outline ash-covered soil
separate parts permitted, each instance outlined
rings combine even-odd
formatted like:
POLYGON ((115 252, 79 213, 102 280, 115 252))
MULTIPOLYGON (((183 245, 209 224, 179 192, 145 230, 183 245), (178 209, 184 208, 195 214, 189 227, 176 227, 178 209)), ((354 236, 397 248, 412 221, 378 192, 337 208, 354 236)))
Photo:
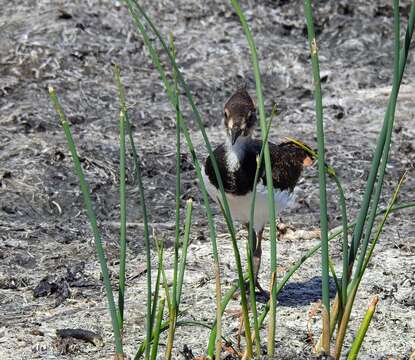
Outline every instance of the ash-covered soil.
MULTIPOLYGON (((175 150, 174 136, 175 119, 154 67, 125 7, 118 1, 63 1, 0 0, 0 110, 0 359, 111 359, 113 352, 111 327, 90 228, 83 207, 82 199, 62 130, 47 93, 47 85, 53 85, 57 89, 69 118, 93 197, 107 252, 113 283, 116 290, 119 222, 118 187, 118 104, 111 63, 120 64, 130 106, 135 138, 142 160, 145 188, 152 229, 170 245, 173 239, 175 150), (76 341, 60 341, 54 331, 63 328, 81 328, 97 332, 104 338, 102 347, 76 341)), ((350 219, 356 216, 391 86, 393 55, 391 2, 343 1, 319 1, 316 17, 324 97, 324 111, 328 161, 336 168, 345 188, 350 219)), ((245 82, 253 96, 255 89, 248 48, 238 19, 227 2, 179 0, 147 1, 142 3, 166 36, 170 30, 175 36, 179 61, 195 97, 212 143, 216 145, 222 142, 222 105, 236 87, 245 82)), ((312 85, 302 1, 244 1, 243 7, 253 31, 259 52, 267 111, 276 103, 279 111, 271 133, 272 141, 277 142, 290 135, 316 146, 312 85)), ((361 352, 360 359, 408 359, 415 350, 415 245, 414 210, 404 210, 391 216, 358 295, 347 340, 349 345, 372 297, 378 294, 380 301, 361 352)), ((189 154, 182 144, 183 205, 190 196, 195 200, 194 213, 183 299, 183 318, 210 321, 214 318, 214 278, 206 218, 189 154)), ((306 359, 312 356, 307 327, 309 312, 320 299, 319 257, 316 253, 292 279, 280 297, 277 315, 277 354, 280 359, 306 359)), ((125 350, 131 357, 143 339, 145 312, 145 277, 142 216, 129 158, 128 211, 128 276, 127 280, 125 350)), ((415 49, 412 45, 399 99, 391 153, 385 181, 382 204, 386 204, 400 176, 406 168, 411 170, 399 196, 399 202, 414 201, 415 73, 415 49)), ((318 226, 319 212, 316 167, 306 171, 299 185, 296 205, 282 219, 296 230, 282 238, 278 246, 280 276, 318 240, 312 233, 318 226)), ((222 217, 215 206, 220 242, 222 284, 225 291, 236 277, 231 247, 222 217)), ((180 359, 185 344, 197 355, 205 355, 208 332, 204 328, 185 327, 178 330, 174 357, 180 359)), ((333 184, 329 183, 330 228, 340 225, 338 202, 333 184)), ((234 341, 238 322, 231 310, 224 315, 224 335, 234 341)), ((204 159, 206 150, 192 118, 187 116, 199 158, 204 159)), ((269 243, 265 241, 261 282, 268 284, 269 243)), ((341 244, 337 239, 331 243, 331 253, 339 272, 341 244)), ((172 276, 172 250, 166 252, 167 275, 172 276)), ((320 322, 317 315, 312 321, 314 342, 318 336, 320 322)), ((401 1, 401 10, 404 26, 409 8, 409 1, 401 1)), ((240 249, 244 249, 246 233, 239 231, 240 249)), ((238 300, 230 304, 230 309, 238 309, 238 300)))

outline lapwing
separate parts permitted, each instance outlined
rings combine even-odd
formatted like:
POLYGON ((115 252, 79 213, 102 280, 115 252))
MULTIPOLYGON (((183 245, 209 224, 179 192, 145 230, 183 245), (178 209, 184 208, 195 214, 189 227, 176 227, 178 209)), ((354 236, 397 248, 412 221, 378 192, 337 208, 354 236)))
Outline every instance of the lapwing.
MULTIPOLYGON (((253 138, 254 130, 257 124, 256 108, 252 99, 245 88, 236 91, 225 104, 224 111, 224 124, 226 136, 225 142, 218 146, 213 153, 217 162, 232 217, 232 219, 240 222, 249 230, 251 200, 258 158, 262 147, 262 141, 253 138)), ((310 166, 314 161, 307 152, 292 142, 285 142, 277 145, 269 142, 275 203, 278 214, 293 202, 293 191, 301 175, 304 166, 310 166)), ((254 239, 254 272, 255 286, 265 298, 269 298, 269 293, 262 289, 258 280, 262 252, 261 245, 263 230, 269 219, 266 179, 264 161, 260 166, 258 181, 256 185, 256 199, 253 223, 254 239)), ((219 203, 221 196, 210 156, 206 159, 202 173, 207 191, 214 201, 219 203)))

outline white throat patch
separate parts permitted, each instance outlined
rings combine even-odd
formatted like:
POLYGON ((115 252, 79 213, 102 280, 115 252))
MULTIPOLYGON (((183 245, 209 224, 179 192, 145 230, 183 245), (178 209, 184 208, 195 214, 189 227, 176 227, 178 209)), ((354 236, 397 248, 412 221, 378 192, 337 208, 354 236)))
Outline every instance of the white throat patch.
POLYGON ((229 171, 234 172, 238 170, 240 166, 240 162, 244 155, 244 149, 247 145, 250 138, 248 137, 244 137, 240 136, 232 146, 231 141, 228 136, 226 143, 226 157, 227 167, 229 171))

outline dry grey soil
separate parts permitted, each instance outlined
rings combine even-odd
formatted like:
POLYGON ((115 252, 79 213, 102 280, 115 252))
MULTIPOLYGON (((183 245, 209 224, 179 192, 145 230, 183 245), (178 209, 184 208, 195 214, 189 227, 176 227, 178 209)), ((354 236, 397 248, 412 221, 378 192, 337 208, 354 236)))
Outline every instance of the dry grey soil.
MULTIPOLYGON (((115 1, 98 1, 0 0, 0 135, 0 359, 110 359, 113 352, 111 328, 90 229, 64 136, 47 94, 49 83, 57 89, 69 118, 93 197, 106 248, 115 290, 117 281, 118 227, 118 106, 111 65, 112 61, 120 64, 130 106, 135 138, 141 155, 147 201, 153 230, 170 245, 173 237, 174 201, 174 117, 155 70, 124 6, 115 1), (75 341, 61 342, 54 332, 63 328, 81 328, 96 331, 103 337, 103 347, 75 341)), ((319 1, 316 16, 322 75, 328 161, 335 166, 344 184, 351 220, 357 213, 375 144, 390 90, 393 56, 391 5, 384 1, 319 1)), ((195 97, 212 143, 216 145, 223 140, 221 123, 223 102, 245 80, 252 95, 255 89, 246 41, 237 18, 228 3, 220 1, 142 1, 165 35, 171 30, 175 35, 180 63, 195 97)), ((258 45, 267 112, 275 102, 280 110, 270 137, 277 142, 289 134, 316 146, 312 86, 301 1, 264 1, 247 1, 243 5, 258 45)), ((353 337, 372 297, 378 294, 380 302, 361 352, 361 359, 408 359, 415 348, 415 245, 414 210, 404 210, 392 216, 377 248, 354 308, 347 345, 353 337)), ((182 145, 183 205, 189 196, 196 200, 183 301, 183 318, 212 321, 214 308, 214 284, 210 245, 203 206, 188 152, 182 145)), ((312 357, 311 345, 307 340, 308 312, 320 298, 319 254, 315 254, 291 280, 279 298, 277 344, 278 358, 305 359, 312 357)), ((415 73, 415 49, 412 45, 400 94, 390 159, 382 200, 384 207, 403 170, 411 169, 398 202, 414 201, 415 73)), ((127 300, 125 351, 131 357, 143 338, 145 311, 145 282, 142 216, 129 160, 128 210, 129 214, 127 300)), ((315 167, 305 171, 294 208, 283 215, 284 222, 295 227, 279 244, 279 276, 319 240, 309 234, 318 227, 318 191, 315 167)), ((228 288, 236 276, 230 243, 219 210, 215 208, 220 244, 223 289, 228 288)), ((185 344, 197 355, 203 355, 206 348, 207 329, 179 328, 174 357, 180 359, 185 344)), ((330 209, 330 228, 340 224, 338 203, 334 186, 328 186, 330 209)), ((204 158, 206 150, 191 116, 186 116, 199 158, 204 158)), ((235 342, 237 322, 230 311, 224 315, 224 335, 235 342)), ((331 243, 332 256, 339 271, 341 264, 339 239, 331 243)), ((268 283, 269 244, 266 240, 262 281, 268 283)), ((409 1, 402 1, 401 10, 405 25, 409 1)), ((320 321, 312 319, 314 341, 318 334, 320 321)), ((171 252, 167 251, 167 274, 171 277, 171 252)), ((243 250, 246 235, 242 230, 237 235, 243 250)), ((238 307, 237 299, 230 306, 231 310, 238 307)))

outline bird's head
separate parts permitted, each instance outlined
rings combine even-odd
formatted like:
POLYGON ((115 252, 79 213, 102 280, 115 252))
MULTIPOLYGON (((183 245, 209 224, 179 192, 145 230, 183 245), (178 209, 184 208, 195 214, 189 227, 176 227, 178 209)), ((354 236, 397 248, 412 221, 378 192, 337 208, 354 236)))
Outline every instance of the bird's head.
POLYGON ((224 123, 226 132, 232 145, 234 145, 239 137, 250 137, 255 127, 257 121, 255 104, 246 90, 247 89, 241 89, 234 93, 230 98, 225 105, 224 110, 224 123))

